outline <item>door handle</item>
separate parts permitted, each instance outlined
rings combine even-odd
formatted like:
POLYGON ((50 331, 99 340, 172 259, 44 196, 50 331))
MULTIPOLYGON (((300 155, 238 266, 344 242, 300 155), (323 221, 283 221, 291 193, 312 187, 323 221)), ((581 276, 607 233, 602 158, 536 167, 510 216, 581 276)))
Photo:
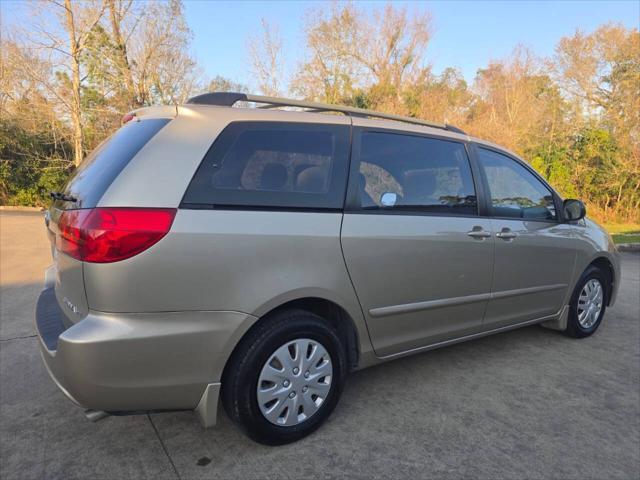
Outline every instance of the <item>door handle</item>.
POLYGON ((496 236, 504 240, 511 240, 517 237, 518 235, 517 233, 513 232, 508 228, 503 228, 501 232, 496 233, 496 236))
POLYGON ((491 236, 491 233, 482 229, 482 227, 477 227, 477 226, 473 228, 473 230, 467 233, 468 236, 479 239, 488 238, 491 236))

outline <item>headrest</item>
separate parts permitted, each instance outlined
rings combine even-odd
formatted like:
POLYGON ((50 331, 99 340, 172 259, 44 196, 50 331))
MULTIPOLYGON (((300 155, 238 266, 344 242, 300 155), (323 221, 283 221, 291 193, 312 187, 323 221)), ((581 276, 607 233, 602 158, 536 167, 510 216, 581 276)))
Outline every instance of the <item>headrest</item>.
POLYGON ((299 173, 296 178, 296 190, 298 191, 316 193, 324 193, 326 189, 326 176, 325 169, 319 166, 312 166, 306 168, 299 173))
POLYGON ((288 178, 287 168, 280 164, 275 163, 271 163, 264 166, 260 179, 260 188, 268 190, 281 190, 286 185, 288 178))

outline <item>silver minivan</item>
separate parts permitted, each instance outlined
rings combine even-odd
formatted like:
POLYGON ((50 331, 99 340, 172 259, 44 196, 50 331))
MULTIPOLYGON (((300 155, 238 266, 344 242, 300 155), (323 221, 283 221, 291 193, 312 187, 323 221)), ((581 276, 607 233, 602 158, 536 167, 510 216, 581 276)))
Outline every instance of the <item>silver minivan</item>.
POLYGON ((36 320, 45 366, 60 389, 79 406, 96 411, 118 414, 194 409, 205 427, 215 425, 219 405, 254 440, 272 445, 294 441, 314 431, 334 410, 349 372, 399 357, 539 322, 575 338, 592 335, 615 298, 620 276, 617 252, 608 233, 585 217, 585 206, 578 200, 563 200, 532 168, 504 148, 470 137, 456 127, 353 108, 219 91, 193 98, 184 105, 143 108, 124 116, 125 125, 86 159, 64 190, 57 193, 45 217, 54 259, 37 305, 36 320))

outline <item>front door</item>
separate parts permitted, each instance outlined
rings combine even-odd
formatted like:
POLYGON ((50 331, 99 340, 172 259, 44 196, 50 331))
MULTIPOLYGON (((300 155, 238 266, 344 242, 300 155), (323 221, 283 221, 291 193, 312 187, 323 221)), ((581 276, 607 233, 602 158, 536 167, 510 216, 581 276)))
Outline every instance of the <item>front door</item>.
POLYGON ((346 264, 366 318, 372 342, 377 356, 387 356, 422 347, 474 332, 481 328, 483 316, 490 292, 494 240, 489 219, 479 217, 474 183, 464 143, 444 139, 394 133, 389 131, 356 129, 347 206, 344 216, 341 237, 346 264))
POLYGON ((488 207, 495 239, 495 263, 492 286, 492 296, 488 305, 484 323, 486 328, 492 329, 551 316, 560 312, 572 277, 576 255, 570 224, 560 224, 552 192, 537 176, 517 160, 491 149, 477 148, 479 165, 485 179, 490 201, 488 207))

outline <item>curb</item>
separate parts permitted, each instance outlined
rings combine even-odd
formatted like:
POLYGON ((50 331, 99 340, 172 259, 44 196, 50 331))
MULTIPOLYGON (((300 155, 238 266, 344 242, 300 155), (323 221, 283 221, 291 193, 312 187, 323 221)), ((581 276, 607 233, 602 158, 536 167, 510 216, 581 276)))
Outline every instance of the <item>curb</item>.
POLYGON ((18 206, 4 206, 0 205, 0 211, 23 212, 40 212, 44 211, 44 208, 40 207, 18 206))
POLYGON ((619 251, 624 252, 636 252, 640 251, 640 243, 631 243, 627 244, 617 244, 616 246, 619 251))

